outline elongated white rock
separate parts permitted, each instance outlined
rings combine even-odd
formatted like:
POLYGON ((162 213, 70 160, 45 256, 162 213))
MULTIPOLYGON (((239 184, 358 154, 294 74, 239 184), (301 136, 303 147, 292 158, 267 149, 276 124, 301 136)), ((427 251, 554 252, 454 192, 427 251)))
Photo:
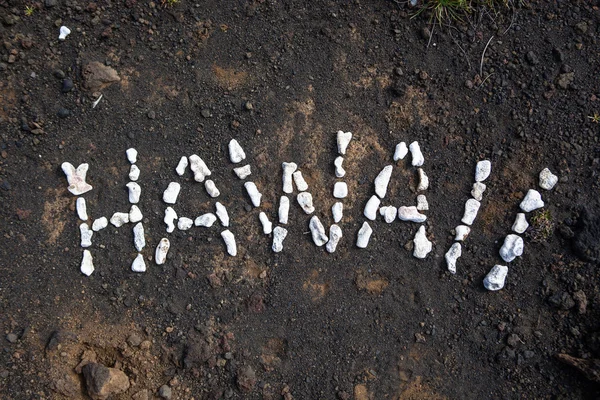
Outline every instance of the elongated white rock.
POLYGON ((476 200, 480 202, 482 201, 483 195, 486 189, 486 185, 480 182, 475 182, 473 185, 471 193, 472 197, 476 200))
POLYGON ((178 229, 183 231, 188 230, 193 226, 194 226, 194 221, 191 219, 187 217, 179 217, 177 223, 177 227, 178 229))
POLYGON ((408 150, 407 146, 405 142, 400 142, 400 143, 396 145, 395 151, 394 153, 393 160, 396 161, 404 159, 407 154, 408 154, 408 150))
POLYGON ((539 186, 543 189, 547 190, 551 190, 555 186, 558 181, 558 177, 551 172, 548 168, 545 168, 540 172, 539 177, 539 186))
POLYGON ((301 192, 303 191, 307 191, 309 186, 303 177, 302 173, 299 169, 292 174, 294 183, 295 184, 297 189, 301 192))
POLYGON ((346 153, 347 147, 349 144, 352 138, 352 134, 353 133, 349 132, 338 131, 337 134, 337 145, 339 154, 345 155, 346 153))
POLYGON ((491 162, 488 160, 482 160, 484 161, 480 161, 476 164, 475 175, 475 181, 478 182, 482 182, 486 180, 489 176, 491 172, 491 162))
POLYGON ((166 238, 162 238, 156 248, 155 253, 155 261, 157 265, 161 265, 165 263, 166 261, 168 252, 170 248, 170 241, 166 238))
POLYGON ((83 221, 87 221, 88 219, 87 209, 86 204, 85 198, 81 197, 78 197, 76 201, 76 208, 79 219, 83 221))
POLYGON ((361 227, 358 232, 356 246, 359 248, 366 248, 368 245, 371 236, 373 231, 369 224, 365 221, 361 227))
POLYGON ((460 243, 456 242, 450 247, 448 251, 445 255, 445 259, 447 263, 447 267, 450 273, 455 274, 456 274, 456 264, 457 260, 461 255, 462 252, 460 243))
POLYGON ((368 201, 365 206, 363 213, 365 217, 372 221, 376 219, 377 211, 379 207, 381 202, 379 198, 375 195, 373 195, 368 201))
POLYGON ((346 172, 342 166, 344 159, 342 156, 339 156, 334 160, 335 172, 336 177, 341 178, 345 176, 346 172))
POLYGON ((426 196, 422 194, 421 194, 417 196, 417 203, 416 207, 418 211, 425 211, 429 210, 429 205, 426 196))
POLYGON ((230 159, 232 163, 238 163, 245 159, 246 155, 244 151, 238 142, 234 139, 232 139, 229 143, 228 147, 229 151, 230 159))
POLYGON ((137 223, 143 219, 143 215, 141 211, 137 205, 132 205, 129 212, 129 222, 133 223, 137 223))
POLYGON ((215 206, 216 210, 215 214, 216 214, 220 221, 222 226, 226 227, 230 226, 229 225, 230 220, 226 207, 219 202, 216 202, 215 206))
POLYGON ((339 202, 335 202, 337 203, 334 203, 331 210, 332 210, 332 215, 335 223, 339 223, 341 220, 343 216, 343 203, 339 202))
POLYGON ((419 179, 419 183, 417 189, 419 191, 424 191, 428 189, 429 185, 429 179, 425 173, 423 169, 419 168, 418 171, 419 179))
POLYGON ((245 182, 244 185, 254 207, 259 207, 261 201, 262 195, 258 190, 254 182, 245 182))
POLYGON ((282 165, 283 171, 282 179, 283 185, 283 192, 289 194, 293 193, 292 175, 297 169, 297 164, 292 162, 288 163, 283 161, 282 165))
POLYGON ((165 210, 164 222, 167 226, 167 230, 166 228, 167 233, 171 233, 174 231, 175 227, 174 222, 177 218, 177 215, 174 209, 168 206, 165 210))
POLYGON ((80 268, 81 273, 82 273, 87 276, 89 276, 93 273, 95 269, 93 263, 93 258, 90 251, 88 250, 84 250, 83 252, 83 256, 80 268))
POLYGON ((327 235, 326 235, 324 227, 321 222, 317 216, 313 216, 309 222, 309 226, 311 233, 313 241, 316 245, 320 247, 327 243, 328 239, 327 235))
POLYGON ((348 194, 348 190, 346 182, 337 182, 334 184, 333 195, 334 197, 340 199, 345 198, 348 194))
POLYGON ((208 179, 204 181, 205 187, 205 188, 210 197, 215 198, 219 196, 220 192, 213 181, 209 179, 208 179))
POLYGON ((130 180, 132 181, 136 181, 139 179, 140 173, 140 169, 134 164, 130 166, 129 176, 128 174, 130 180))
POLYGON ((80 228, 81 242, 81 247, 86 248, 91 246, 92 244, 92 238, 94 231, 90 229, 88 224, 87 223, 83 223, 78 227, 80 228))
POLYGON ((226 248, 227 251, 230 256, 236 256, 237 254, 237 250, 236 243, 234 235, 231 231, 227 230, 224 231, 220 233, 224 241, 226 248))
POLYGON ((282 224, 287 224, 289 215, 290 203, 289 198, 286 196, 281 196, 280 199, 279 207, 278 212, 279 223, 282 224))
POLYGON ((342 231, 341 229, 338 225, 334 224, 330 226, 329 235, 329 239, 326 245, 326 250, 330 253, 334 253, 339 242, 342 237, 342 231))
POLYGON ((127 213, 119 212, 115 212, 111 218, 110 221, 115 227, 119 227, 125 224, 125 223, 129 223, 129 214, 127 213))
POLYGON ((216 215, 212 213, 205 213, 195 219, 194 224, 195 226, 206 227, 211 227, 217 219, 216 215))
POLYGON ((471 229, 469 226, 463 225, 458 225, 455 229, 455 236, 454 240, 457 241, 462 241, 466 240, 466 239, 470 233, 471 229))
POLYGON ((516 217, 515 221, 512 227, 513 231, 520 234, 524 233, 529 226, 524 213, 518 213, 516 217))
POLYGON ((432 249, 432 242, 427 239, 425 227, 421 226, 415 235, 413 242, 414 242, 413 256, 417 258, 422 259, 426 258, 429 253, 432 249))
POLYGON ((477 215, 478 211, 480 207, 480 202, 474 199, 468 199, 465 204, 465 208, 463 216, 461 220, 464 224, 468 225, 472 225, 477 215))
POLYGON ((244 165, 246 166, 234 168, 233 170, 237 177, 242 180, 246 178, 251 175, 251 166, 249 165, 244 165))
POLYGON ((58 39, 61 40, 65 40, 67 36, 71 33, 71 30, 67 27, 65 26, 61 26, 59 30, 59 34, 58 39))
POLYGON ((135 204, 139 203, 140 198, 141 194, 141 187, 135 182, 130 182, 125 186, 128 188, 129 192, 129 202, 133 204, 135 204))
POLYGON ((180 184, 176 182, 170 182, 168 186, 163 193, 163 201, 168 204, 175 204, 177 200, 177 198, 181 188, 180 184))
POLYGON ((382 199, 385 197, 390 180, 393 168, 391 164, 383 168, 377 176, 374 181, 375 189, 375 193, 382 199))
POLYGON ((282 251, 283 249, 283 241, 284 241, 286 237, 288 232, 285 228, 278 226, 274 228, 273 233, 273 237, 272 250, 277 253, 282 251))
POLYGON ((500 250, 500 255, 504 261, 508 263, 514 260, 518 256, 522 256, 524 248, 524 244, 523 240, 520 236, 512 234, 508 234, 505 238, 504 242, 500 250))
POLYGON ((126 155, 128 160, 131 164, 135 164, 137 161, 137 157, 138 153, 136 149, 132 148, 130 148, 126 150, 126 155))
POLYGON ((504 287, 507 274, 508 270, 508 266, 495 265, 486 276, 483 281, 484 286, 487 290, 492 291, 496 291, 501 289, 504 287))
POLYGON ((419 145, 417 141, 413 141, 409 146, 409 149, 411 153, 412 161, 412 166, 414 166, 419 167, 423 165, 424 161, 424 157, 422 153, 419 145))
POLYGON ((203 182, 206 177, 212 175, 210 170, 202 159, 198 155, 194 154, 194 155, 189 156, 189 160, 190 168, 194 175, 194 180, 197 182, 203 182))
POLYGON ((268 218, 268 217, 265 212, 260 212, 259 217, 259 219, 262 225, 263 229, 263 233, 267 235, 271 233, 272 231, 272 224, 268 218))
POLYGON ((397 208, 393 206, 383 206, 382 208, 381 206, 379 210, 381 217, 382 215, 386 223, 391 223, 396 219, 397 213, 397 208))
POLYGON ((176 168, 176 172, 179 176, 183 176, 185 174, 185 170, 186 170, 189 164, 188 159, 186 156, 182 156, 176 168))
POLYGON ((416 206, 402 206, 398 208, 398 218, 402 221, 414 222, 419 223, 425 222, 427 220, 427 216, 424 214, 422 214, 418 211, 416 206))
POLYGON ((106 217, 102 217, 97 219, 92 223, 92 230, 96 232, 97 232, 107 227, 108 225, 108 220, 106 217))
POLYGON ((145 240, 144 229, 143 224, 140 222, 134 226, 133 231, 134 241, 134 245, 137 251, 140 252, 142 251, 146 244, 145 240))
POLYGON ((314 212, 315 208, 314 209, 312 195, 308 192, 302 192, 297 195, 297 201, 298 203, 306 214, 310 214, 314 212))
POLYGON ((132 263, 131 269, 133 272, 137 272, 141 273, 142 272, 146 272, 146 266, 145 261, 142 255, 143 254, 138 254, 132 263))
POLYGON ((67 162, 63 162, 61 167, 66 176, 68 184, 68 190, 74 195, 78 196, 87 192, 94 188, 86 182, 86 175, 89 168, 89 164, 85 163, 78 166, 77 169, 71 164, 67 162))
POLYGON ((520 204, 521 209, 526 212, 530 212, 540 208, 544 207, 544 203, 539 192, 533 189, 529 189, 524 199, 520 204))

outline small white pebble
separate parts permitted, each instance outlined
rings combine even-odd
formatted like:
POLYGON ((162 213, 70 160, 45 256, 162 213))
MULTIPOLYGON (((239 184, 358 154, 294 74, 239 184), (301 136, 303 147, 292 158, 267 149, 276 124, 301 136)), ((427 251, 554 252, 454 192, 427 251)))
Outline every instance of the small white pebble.
POLYGON ((76 208, 79 219, 83 221, 87 221, 88 220, 88 216, 87 211, 86 202, 85 198, 81 197, 78 197, 76 201, 76 208))
POLYGON ((469 226, 463 225, 458 225, 455 229, 455 236, 454 240, 457 241, 462 241, 466 240, 466 239, 470 233, 471 229, 469 226))
POLYGON ((446 254, 445 255, 445 259, 447 263, 447 268, 451 274, 456 274, 456 264, 457 260, 461 255, 461 247, 460 243, 455 242, 450 248, 446 254))
POLYGON ((510 234, 506 236, 502 246, 499 253, 503 260, 508 263, 512 261, 517 257, 523 255, 524 245, 523 239, 519 235, 510 234))
POLYGON ((186 217, 179 217, 177 223, 177 228, 182 231, 188 230, 194 225, 194 221, 190 218, 186 217))
POLYGON ((307 191, 309 187, 307 183, 304 179, 300 170, 297 170, 292 174, 294 183, 295 184, 297 189, 301 192, 303 191, 307 191))
POLYGON ((254 182, 246 182, 244 185, 254 207, 259 207, 261 202, 262 195, 258 190, 254 182))
POLYGON ((512 230, 517 233, 521 234, 525 232, 529 226, 526 217, 524 213, 518 213, 516 217, 515 221, 512 227, 512 230))
POLYGON ((426 258, 429 253, 432 249, 432 242, 427 239, 425 227, 421 226, 417 232, 413 241, 414 243, 413 255, 415 258, 422 259, 426 258))
POLYGON ((356 246, 359 248, 365 248, 368 246, 369 242, 371 236, 373 231, 369 224, 365 221, 358 232, 356 246))
POLYGON ((334 197, 340 199, 345 198, 348 194, 348 190, 346 182, 337 182, 334 184, 333 195, 334 197))
POLYGON ((143 224, 140 222, 134 226, 133 231, 134 241, 134 245, 137 251, 140 252, 142 251, 146 244, 145 240, 144 229, 143 224))
POLYGON ((326 235, 324 227, 321 222, 317 216, 313 216, 309 222, 309 226, 311 233, 313 241, 316 245, 320 247, 327 243, 328 239, 327 235, 326 235))
POLYGON ((364 216, 370 220, 374 221, 376 219, 377 211, 379 207, 381 202, 379 198, 375 195, 373 195, 368 201, 366 204, 363 212, 364 216))
POLYGON ((475 181, 478 182, 482 182, 486 180, 489 176, 491 172, 491 162, 488 160, 482 160, 484 161, 480 161, 476 164, 475 175, 475 181))
POLYGON ((78 166, 77 169, 71 164, 67 162, 62 162, 61 167, 66 176, 68 184, 68 190, 74 195, 78 196, 87 192, 94 188, 86 182, 86 175, 89 168, 89 164, 85 163, 78 166))
POLYGON ((286 196, 281 196, 280 199, 279 207, 278 212, 279 223, 283 224, 287 224, 289 215, 290 203, 289 198, 286 196))
POLYGON ((419 145, 417 141, 413 141, 409 146, 409 149, 411 153, 412 159, 412 166, 419 167, 423 165, 424 161, 424 157, 422 153, 419 145))
POLYGON ((229 225, 230 220, 226 207, 219 202, 216 202, 215 206, 216 208, 216 215, 219 219, 221 223, 222 226, 226 227, 230 226, 229 225))
POLYGON ((202 159, 198 155, 194 154, 194 155, 189 156, 189 160, 190 168, 194 175, 194 180, 197 182, 203 182, 206 178, 206 177, 212 175, 210 170, 202 159))
POLYGON ((110 220, 111 224, 112 224, 116 227, 120 227, 125 224, 129 222, 129 213, 117 212, 115 213, 114 213, 110 220))
POLYGON ((88 250, 84 250, 83 252, 83 256, 80 268, 81 273, 82 273, 87 276, 89 276, 93 273, 95 269, 93 263, 93 258, 90 251, 88 250))
POLYGON ((339 154, 345 155, 346 153, 347 147, 350 142, 352 138, 352 134, 353 133, 349 132, 338 131, 337 134, 337 142, 338 150, 339 154))
POLYGON ((383 168, 374 180, 375 192, 382 200, 385 196, 387 191, 388 185, 390 181, 393 168, 391 164, 383 168))
POLYGON ((166 228, 167 233, 171 233, 174 231, 175 227, 174 222, 177 218, 177 215, 175 211, 172 207, 167 207, 165 210, 164 222, 167 226, 167 230, 166 228))
POLYGON ((140 173, 140 169, 134 164, 130 166, 129 176, 128 174, 130 180, 132 181, 136 181, 139 179, 140 173))
POLYGON ((166 238, 162 238, 156 248, 155 253, 155 261, 157 265, 161 265, 165 263, 166 261, 168 252, 170 248, 170 241, 166 238))
POLYGON ((129 201, 131 204, 135 204, 139 203, 140 198, 141 194, 141 187, 135 182, 130 182, 125 186, 128 188, 129 192, 129 201))
POLYGON ((417 203, 416 207, 418 211, 428 211, 429 209, 429 205, 426 196, 422 194, 421 194, 417 196, 417 203))
POLYGON ((186 156, 182 156, 176 168, 176 172, 179 176, 183 176, 185 174, 185 170, 186 170, 189 164, 188 159, 186 156))
POLYGON ((393 206, 381 206, 379 210, 380 214, 384 219, 387 224, 391 223, 396 219, 397 213, 397 208, 393 206))
POLYGON ((267 235, 271 233, 272 231, 272 224, 269 220, 267 215, 263 212, 260 212, 259 217, 259 219, 262 225, 263 229, 263 233, 267 235))
POLYGON ((302 192, 297 195, 297 201, 298 203, 306 214, 310 214, 314 212, 315 208, 314 209, 312 195, 308 192, 302 192))
POLYGON ((544 203, 539 192, 533 189, 529 189, 523 201, 519 204, 521 209, 526 212, 530 212, 540 208, 544 207, 544 203))
POLYGON ((339 202, 335 202, 337 203, 334 203, 331 210, 332 210, 332 215, 335 223, 339 223, 341 220, 343 216, 343 203, 339 202))
POLYGON ((427 220, 427 216, 424 214, 422 214, 418 211, 416 206, 402 206, 398 208, 398 218, 402 221, 414 222, 419 223, 425 222, 427 220))
POLYGON ((83 223, 78 227, 80 228, 81 242, 81 247, 86 248, 91 246, 92 244, 92 238, 94 231, 90 229, 88 224, 87 223, 83 223))
POLYGON ((136 149, 132 148, 130 148, 126 150, 126 155, 128 160, 131 164, 135 164, 137 161, 137 157, 138 153, 136 149))
POLYGON ((482 201, 483 195, 486 189, 486 185, 480 182, 475 182, 473 185, 471 193, 472 197, 476 200, 480 202, 482 201))
POLYGON ((289 194, 293 193, 292 175, 297 169, 297 164, 292 162, 288 163, 283 161, 282 165, 283 171, 282 179, 283 187, 283 192, 289 194))
POLYGON ((428 189, 429 187, 429 179, 425 173, 423 169, 419 168, 418 171, 419 179, 419 183, 417 189, 419 191, 424 191, 428 189))
POLYGON ((233 170, 237 177, 242 180, 246 178, 251 175, 251 166, 249 165, 244 165, 246 166, 234 168, 233 170))
POLYGON ((288 232, 285 228, 278 226, 274 228, 273 233, 273 239, 272 250, 277 253, 282 251, 283 249, 283 242, 286 237, 288 232))
POLYGON ((342 231, 341 229, 338 225, 334 224, 330 226, 329 233, 329 239, 326 245, 326 250, 330 253, 334 253, 339 242, 342 237, 342 231))
POLYGON ((234 235, 231 231, 227 230, 220 232, 226 246, 227 253, 231 256, 236 256, 237 254, 237 250, 236 243, 234 235))
POLYGON ((61 26, 59 30, 59 34, 58 39, 61 40, 65 40, 67 36, 71 33, 71 30, 67 27, 65 26, 61 26))
POLYGON ((212 226, 217 219, 216 215, 212 213, 205 213, 195 219, 194 224, 195 226, 206 227, 208 228, 212 226))
POLYGON ((170 182, 168 186, 163 193, 163 201, 168 204, 175 204, 177 200, 177 198, 180 192, 181 186, 179 183, 175 182, 170 182))
POLYGON ((142 254, 138 254, 132 263, 131 269, 133 272, 137 272, 141 273, 142 272, 146 272, 146 265, 143 257, 142 254))
POLYGON ((141 211, 137 205, 132 205, 129 212, 129 222, 133 223, 137 223, 143 219, 143 215, 141 211))
POLYGON ((543 189, 547 190, 551 190, 555 186, 558 181, 558 177, 551 172, 548 168, 545 168, 540 172, 539 177, 539 186, 543 189))
POLYGON ((500 290, 504 287, 507 274, 508 270, 508 266, 495 265, 486 276, 483 281, 484 286, 487 290, 494 291, 500 290))
POLYGON ((238 163, 245 159, 246 155, 244 151, 238 142, 234 139, 232 139, 229 143, 228 147, 229 151, 230 159, 232 163, 238 163))
POLYGON ((108 225, 108 220, 106 217, 102 217, 95 220, 94 221, 92 225, 92 230, 96 232, 101 230, 107 227, 108 225))
POLYGON ((205 188, 210 197, 215 198, 219 196, 220 192, 213 181, 209 179, 208 179, 204 181, 205 187, 205 188))
POLYGON ((465 208, 463 216, 461 220, 464 224, 468 225, 472 225, 477 215, 478 211, 480 207, 480 202, 474 199, 468 199, 465 204, 465 208))
POLYGON ((342 166, 344 159, 342 156, 339 156, 334 160, 335 172, 336 177, 341 178, 345 176, 346 172, 342 166))
POLYGON ((399 142, 401 143, 397 144, 395 150, 393 158, 394 161, 398 161, 404 159, 404 157, 408 154, 408 150, 407 146, 405 142, 399 142))

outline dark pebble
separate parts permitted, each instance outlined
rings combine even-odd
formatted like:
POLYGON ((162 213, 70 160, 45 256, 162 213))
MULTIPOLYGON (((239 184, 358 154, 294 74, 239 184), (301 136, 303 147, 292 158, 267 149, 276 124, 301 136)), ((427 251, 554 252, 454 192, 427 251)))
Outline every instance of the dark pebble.
POLYGON ((59 69, 58 69, 54 71, 53 70, 53 74, 55 78, 60 79, 64 79, 66 75, 65 72, 59 69))
POLYGON ((202 109, 201 111, 201 115, 205 118, 209 118, 211 115, 210 111, 207 109, 202 109))
POLYGON ((5 63, 0 63, 0 71, 6 71, 7 69, 7 64, 5 63))
POLYGON ((11 184, 7 181, 3 181, 0 185, 0 188, 6 191, 8 191, 12 189, 12 188, 11 184))
POLYGON ((65 108, 62 107, 58 110, 57 115, 60 118, 66 118, 70 116, 71 112, 71 111, 65 108))
POLYGON ((73 82, 71 78, 65 78, 62 83, 62 92, 65 93, 71 91, 73 88, 73 82))
POLYGON ((47 8, 51 8, 57 5, 58 4, 58 0, 45 0, 45 2, 44 3, 47 8))
POLYGON ((18 341, 18 337, 17 335, 13 333, 9 333, 6 337, 7 341, 14 344, 15 343, 18 341))
POLYGON ((156 115, 154 111, 150 111, 147 113, 147 117, 152 120, 156 118, 156 115))

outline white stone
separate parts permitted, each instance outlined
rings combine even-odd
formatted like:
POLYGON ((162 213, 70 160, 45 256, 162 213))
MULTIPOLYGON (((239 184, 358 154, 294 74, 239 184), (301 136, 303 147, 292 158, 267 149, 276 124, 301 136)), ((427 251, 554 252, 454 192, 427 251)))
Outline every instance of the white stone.
POLYGON ((86 204, 85 198, 79 197, 76 201, 76 208, 78 216, 80 220, 87 221, 88 219, 87 209, 86 204))
POLYGON ((480 182, 475 182, 473 185, 471 193, 472 197, 476 200, 480 202, 482 201, 483 195, 486 189, 486 185, 480 182))
POLYGON ((329 239, 326 245, 326 250, 330 253, 334 253, 339 242, 342 237, 342 231, 341 229, 338 225, 334 224, 330 226, 329 233, 329 239))
POLYGON ((193 225, 194 227, 194 222, 195 221, 190 218, 186 217, 179 217, 177 223, 177 228, 182 231, 189 230, 193 225))
POLYGON ((227 230, 220 232, 226 246, 227 253, 231 256, 236 256, 237 254, 237 250, 236 243, 234 235, 231 231, 227 230))
POLYGON ((495 265, 489 272, 486 276, 483 281, 484 286, 487 290, 494 291, 500 290, 504 287, 507 274, 508 270, 508 266, 495 265))
POLYGON ((520 204, 521 209, 526 212, 530 212, 540 208, 544 207, 544 203, 539 192, 533 189, 529 189, 524 199, 520 204))
POLYGON ((461 255, 461 247, 460 243, 455 242, 450 248, 446 254, 445 253, 445 258, 449 272, 453 274, 456 274, 456 264, 457 260, 461 255))
POLYGON ((194 222, 195 226, 206 227, 208 228, 212 226, 217 219, 216 215, 212 213, 206 213, 196 218, 194 222))
POLYGON ((165 210, 164 222, 167 226, 167 230, 166 228, 167 233, 171 233, 174 231, 175 227, 174 222, 177 218, 177 215, 174 209, 168 206, 165 210))
POLYGON ((89 164, 85 163, 78 166, 77 169, 71 164, 67 162, 63 162, 61 167, 66 176, 68 184, 68 190, 74 195, 78 196, 87 192, 94 188, 86 182, 86 175, 89 168, 89 164))
POLYGON ((128 160, 131 164, 135 164, 137 161, 137 157, 138 153, 136 149, 132 148, 130 148, 126 150, 126 155, 128 160))
POLYGON ((312 195, 308 192, 302 192, 297 195, 297 201, 298 203, 306 214, 310 214, 314 212, 315 208, 314 209, 312 195))
POLYGON ((86 248, 91 246, 92 244, 92 238, 94 231, 90 229, 88 224, 87 223, 83 223, 78 227, 80 228, 81 242, 81 247, 86 248))
POLYGON ((381 206, 379 210, 380 214, 384 219, 387 224, 391 223, 396 219, 397 213, 397 208, 393 206, 381 206))
POLYGON ((212 175, 210 170, 202 159, 198 155, 194 154, 194 155, 189 156, 189 160, 190 168, 194 175, 194 180, 197 182, 203 182, 206 178, 206 177, 212 175))
POLYGON ((558 181, 558 177, 551 172, 548 168, 545 168, 540 172, 539 177, 539 186, 543 189, 547 190, 551 190, 555 186, 558 181))
POLYGON ((292 162, 288 163, 283 161, 282 165, 283 171, 282 179, 283 185, 283 192, 289 194, 293 193, 292 175, 297 169, 297 164, 292 162))
POLYGON ((337 182, 334 184, 333 195, 334 197, 340 199, 345 198, 348 194, 348 190, 346 182, 337 182))
POLYGON ((341 178, 345 176, 346 172, 342 165, 344 160, 343 156, 339 156, 334 160, 335 172, 336 177, 341 178))
POLYGON ((134 164, 130 166, 129 176, 128 174, 130 180, 132 181, 136 181, 139 179, 140 173, 140 169, 134 164))
POLYGON ((307 191, 309 186, 303 177, 302 173, 299 169, 292 174, 294 183, 295 184, 297 189, 301 192, 303 191, 307 191))
POLYGON ((425 173, 423 169, 419 168, 418 171, 419 179, 419 183, 417 189, 419 191, 424 191, 428 189, 429 187, 429 179, 425 173))
POLYGON ((170 248, 170 241, 166 238, 162 238, 156 248, 155 253, 155 261, 157 265, 161 265, 165 263, 166 261, 168 252, 170 248))
POLYGON ((375 193, 382 199, 385 197, 390 180, 393 168, 391 164, 383 168, 375 179, 374 181, 375 189, 375 193))
POLYGON ((470 233, 471 229, 469 226, 463 225, 458 225, 455 229, 455 236, 454 240, 457 241, 462 241, 466 240, 466 239, 470 233))
POLYGON ((138 254, 132 263, 131 270, 134 272, 146 272, 146 265, 143 257, 142 254, 138 254))
POLYGON ((290 203, 289 198, 286 196, 281 196, 280 199, 279 207, 278 212, 279 223, 283 224, 287 224, 289 215, 290 203))
POLYGON ((108 225, 108 220, 106 217, 102 217, 93 221, 92 226, 92 230, 96 232, 97 232, 107 227, 108 225))
POLYGON ((309 226, 311 233, 313 241, 317 246, 322 246, 327 243, 328 239, 327 235, 326 235, 324 227, 321 222, 317 216, 313 216, 309 222, 309 226))
POLYGON ((137 205, 132 205, 129 212, 129 222, 133 223, 137 223, 143 219, 143 215, 141 211, 137 205))
POLYGON ((375 195, 373 195, 368 201, 366 204, 363 212, 364 216, 370 220, 374 221, 375 220, 377 215, 377 211, 379 207, 381 202, 379 198, 375 195))
POLYGON ((219 219, 220 221, 222 226, 227 227, 229 226, 230 221, 229 216, 227 210, 224 205, 223 206, 220 202, 216 202, 215 206, 216 208, 216 215, 219 219))
POLYGON ((263 212, 260 212, 259 217, 259 219, 262 225, 263 229, 263 233, 267 235, 271 233, 272 231, 272 224, 269 220, 267 215, 263 212))
POLYGON ((428 211, 429 209, 429 205, 426 196, 422 194, 421 194, 417 196, 416 201, 417 199, 417 203, 416 207, 418 211, 428 211))
POLYGON ((415 235, 413 242, 414 242, 413 256, 417 258, 422 259, 426 258, 429 253, 432 249, 432 242, 427 239, 425 227, 421 226, 415 235))
POLYGON ((261 202, 262 195, 258 190, 254 182, 245 182, 244 185, 254 207, 259 207, 261 202))
POLYGON ((59 34, 58 39, 61 40, 65 40, 67 36, 71 33, 71 30, 67 27, 65 26, 61 26, 59 30, 59 34))
POLYGON ((339 202, 335 202, 337 203, 334 203, 331 210, 332 210, 332 215, 335 223, 339 223, 341 220, 343 216, 343 203, 339 202))
POLYGON ((93 258, 90 251, 88 250, 84 250, 83 252, 83 256, 80 268, 81 273, 82 273, 87 276, 89 276, 93 273, 95 269, 93 263, 93 258))
POLYGON ((338 131, 337 134, 337 145, 339 154, 345 155, 346 153, 347 147, 350 142, 352 138, 352 134, 353 133, 349 132, 338 131))
POLYGON ((134 226, 133 231, 134 241, 134 245, 137 251, 140 252, 142 251, 146 244, 143 224, 140 222, 134 226))
POLYGON ((420 149, 420 147, 417 141, 413 141, 409 146, 409 149, 411 153, 412 161, 412 166, 419 167, 423 165, 424 161, 424 157, 420 149))
POLYGON ((210 197, 215 198, 219 196, 220 192, 213 181, 209 179, 208 179, 204 181, 205 187, 205 188, 210 197))
POLYGON ((129 223, 129 214, 127 213, 119 212, 115 212, 111 218, 110 221, 111 225, 112 224, 116 227, 120 227, 126 223, 129 223))
POLYGON ((163 193, 163 201, 168 204, 175 204, 177 200, 177 198, 181 188, 180 184, 176 182, 170 182, 168 186, 163 193))
POLYGON ((356 246, 359 248, 365 248, 368 246, 369 242, 371 236, 373 231, 369 224, 365 221, 358 232, 356 246))
POLYGON ((141 187, 135 182, 130 182, 125 186, 128 188, 129 192, 129 202, 133 204, 135 204, 139 203, 140 198, 141 194, 141 187))
POLYGON ((524 213, 518 213, 516 217, 515 221, 512 227, 513 231, 520 234, 524 233, 529 226, 526 217, 524 213))
POLYGON ((480 202, 474 199, 468 199, 465 204, 465 208, 463 216, 461 220, 464 224, 468 225, 472 225, 476 217, 481 204, 480 202))
POLYGON ((273 239, 272 250, 277 253, 282 251, 283 249, 283 242, 286 237, 288 232, 285 228, 278 226, 274 228, 273 233, 273 239))
POLYGON ((179 176, 183 176, 185 174, 185 170, 186 170, 189 164, 188 159, 186 156, 182 156, 176 168, 176 172, 179 176))
POLYGON ((419 223, 425 222, 427 219, 426 215, 422 214, 418 211, 416 206, 402 206, 398 208, 398 218, 402 221, 414 222, 419 223))
POLYGON ((238 163, 245 159, 246 155, 244 151, 238 142, 234 139, 232 139, 229 143, 228 147, 229 151, 230 159, 232 163, 238 163))
POLYGON ((489 176, 491 172, 491 162, 488 160, 482 160, 484 161, 480 161, 476 164, 475 175, 475 181, 478 182, 482 182, 486 180, 489 176))
POLYGON ((246 166, 234 168, 233 170, 237 177, 242 180, 246 178, 251 175, 251 166, 249 165, 244 165, 246 166))
POLYGON ((395 150, 393 158, 394 161, 398 161, 404 159, 407 154, 408 154, 408 150, 407 146, 405 142, 399 142, 401 143, 397 144, 395 150))
POLYGON ((523 239, 519 236, 514 234, 510 234, 505 237, 504 242, 500 250, 500 255, 504 261, 508 263, 513 261, 517 256, 522 256, 524 248, 524 243, 523 239))

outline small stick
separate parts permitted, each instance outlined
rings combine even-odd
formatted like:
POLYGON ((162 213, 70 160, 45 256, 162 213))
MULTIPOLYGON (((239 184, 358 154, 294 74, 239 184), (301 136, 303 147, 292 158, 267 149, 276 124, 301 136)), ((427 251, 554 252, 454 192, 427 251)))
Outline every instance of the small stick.
POLYGON ((480 76, 483 76, 482 71, 484 59, 485 53, 490 43, 494 37, 493 34, 488 41, 484 49, 481 57, 480 66, 480 76))

